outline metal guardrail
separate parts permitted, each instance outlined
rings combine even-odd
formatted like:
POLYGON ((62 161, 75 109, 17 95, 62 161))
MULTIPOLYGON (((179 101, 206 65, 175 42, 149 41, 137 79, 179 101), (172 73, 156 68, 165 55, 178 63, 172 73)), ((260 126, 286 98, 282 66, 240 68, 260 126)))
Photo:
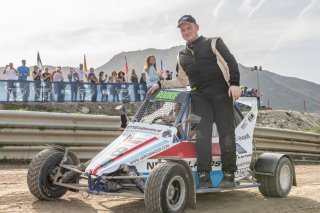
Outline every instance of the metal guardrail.
MULTIPOLYGON (((120 133, 118 130, 120 122, 120 116, 84 115, 57 113, 34 112, 4 111, 0 111, 0 159, 6 158, 9 159, 31 159, 40 151, 45 148, 44 144, 63 144, 69 146, 71 150, 75 151, 82 159, 89 159, 113 141, 120 133)), ((320 134, 300 132, 290 130, 256 127, 254 133, 254 139, 257 153, 261 153, 267 151, 284 153, 295 157, 299 161, 308 161, 305 159, 310 159, 314 161, 320 162, 320 134)))
POLYGON ((296 131, 284 129, 267 128, 263 127, 255 127, 254 137, 270 139, 283 140, 298 141, 302 141, 307 142, 316 143, 320 144, 320 134, 306 132, 296 131))
POLYGON ((42 129, 62 129, 101 130, 111 131, 118 130, 119 128, 120 117, 118 116, 86 115, 80 114, 56 113, 40 112, 6 110, 0 110, 0 128, 22 128, 35 129, 33 128, 42 129))

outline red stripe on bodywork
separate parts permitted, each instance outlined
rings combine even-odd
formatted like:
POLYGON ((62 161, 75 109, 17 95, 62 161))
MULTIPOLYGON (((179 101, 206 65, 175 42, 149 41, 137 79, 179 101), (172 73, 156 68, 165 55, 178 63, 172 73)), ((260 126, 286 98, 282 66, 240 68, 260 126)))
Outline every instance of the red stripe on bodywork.
POLYGON ((100 166, 96 167, 93 171, 90 171, 90 174, 96 175, 97 171, 101 169, 101 167, 100 166))
MULTIPOLYGON (((112 159, 112 162, 117 160, 131 153, 132 152, 133 152, 141 147, 146 145, 158 139, 157 137, 152 137, 154 138, 149 139, 146 141, 136 146, 131 149, 128 150, 112 159)), ((96 173, 103 167, 98 166, 97 168, 92 171, 94 172, 90 173, 96 175, 96 173)))
MULTIPOLYGON (((183 158, 197 158, 196 149, 195 143, 191 142, 182 142, 156 155, 149 158, 150 159, 156 159, 161 156, 177 156, 183 158)), ((220 147, 218 143, 213 143, 212 146, 212 156, 220 156, 221 154, 220 147)))
POLYGON ((119 159, 119 158, 123 157, 128 154, 140 148, 141 147, 146 145, 158 139, 159 138, 154 137, 136 146, 131 149, 130 149, 123 153, 117 156, 113 159, 114 161, 119 159))

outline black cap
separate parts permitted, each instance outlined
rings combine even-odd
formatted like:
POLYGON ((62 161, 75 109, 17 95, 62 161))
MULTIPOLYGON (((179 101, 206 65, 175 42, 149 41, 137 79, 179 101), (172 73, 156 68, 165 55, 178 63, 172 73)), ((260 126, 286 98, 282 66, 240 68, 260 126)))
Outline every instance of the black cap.
POLYGON ((186 15, 182 16, 178 21, 178 23, 177 27, 181 27, 179 26, 183 23, 195 23, 196 25, 196 20, 190 15, 186 15))

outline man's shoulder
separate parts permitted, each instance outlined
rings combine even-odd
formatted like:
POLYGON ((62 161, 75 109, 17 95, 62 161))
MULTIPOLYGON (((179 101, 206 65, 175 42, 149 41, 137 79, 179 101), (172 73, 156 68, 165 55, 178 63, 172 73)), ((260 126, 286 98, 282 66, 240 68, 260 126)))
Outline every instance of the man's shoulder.
POLYGON ((186 46, 184 46, 184 48, 180 50, 178 54, 183 54, 187 52, 186 46))
POLYGON ((25 66, 20 66, 16 69, 18 70, 22 70, 21 71, 25 70, 29 71, 29 67, 25 66))

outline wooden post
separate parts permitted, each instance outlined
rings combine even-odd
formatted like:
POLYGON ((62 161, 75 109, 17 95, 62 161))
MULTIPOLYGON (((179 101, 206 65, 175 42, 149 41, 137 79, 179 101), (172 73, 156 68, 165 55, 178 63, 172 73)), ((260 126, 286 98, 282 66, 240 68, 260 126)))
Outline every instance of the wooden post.
POLYGON ((270 109, 270 105, 269 100, 268 98, 268 109, 270 109))
POLYGON ((306 101, 304 99, 304 112, 307 112, 306 101))

